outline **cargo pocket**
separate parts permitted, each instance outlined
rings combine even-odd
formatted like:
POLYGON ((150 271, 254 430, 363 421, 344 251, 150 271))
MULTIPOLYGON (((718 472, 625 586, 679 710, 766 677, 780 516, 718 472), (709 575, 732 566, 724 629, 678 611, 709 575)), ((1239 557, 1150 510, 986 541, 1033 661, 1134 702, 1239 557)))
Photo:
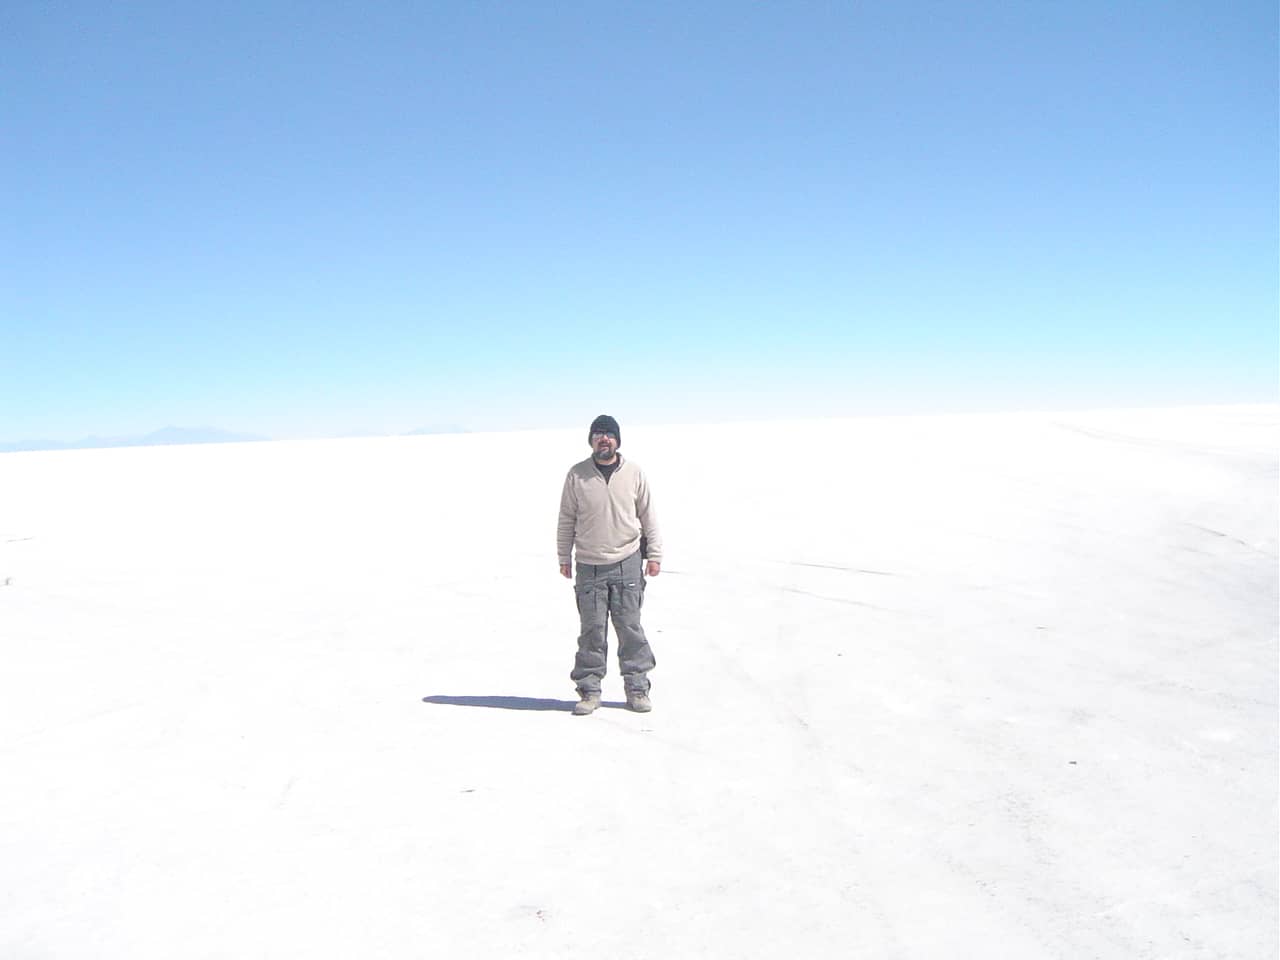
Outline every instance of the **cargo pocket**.
POLYGON ((625 580, 622 585, 620 601, 620 614, 630 622, 638 622, 640 611, 643 605, 644 587, 643 577, 632 580, 625 580))
POLYGON ((604 619, 604 613, 601 609, 601 595, 607 589, 607 585, 600 581, 590 581, 585 583, 575 584, 574 590, 577 607, 581 619, 584 624, 590 623, 595 624, 604 619))

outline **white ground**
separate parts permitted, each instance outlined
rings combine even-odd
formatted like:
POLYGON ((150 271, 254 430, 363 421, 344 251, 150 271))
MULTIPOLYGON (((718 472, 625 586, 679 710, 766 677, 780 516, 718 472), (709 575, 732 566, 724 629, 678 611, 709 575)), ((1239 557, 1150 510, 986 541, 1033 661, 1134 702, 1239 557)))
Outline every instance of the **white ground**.
POLYGON ((648 587, 645 621, 658 658, 652 715, 620 710, 621 680, 611 671, 604 709, 588 719, 569 716, 576 611, 554 558, 554 517, 564 470, 587 453, 585 431, 9 454, 0 463, 0 870, 0 955, 4 960, 485 957, 630 958, 1264 958, 1277 956, 1277 407, 625 428, 623 449, 650 473, 667 540, 667 567, 648 587))

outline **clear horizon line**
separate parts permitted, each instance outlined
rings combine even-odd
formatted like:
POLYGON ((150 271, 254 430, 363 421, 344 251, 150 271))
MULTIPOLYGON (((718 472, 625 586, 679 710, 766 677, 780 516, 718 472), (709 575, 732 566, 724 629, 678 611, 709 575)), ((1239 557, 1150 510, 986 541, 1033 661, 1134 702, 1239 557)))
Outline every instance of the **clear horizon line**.
MULTIPOLYGON (((46 438, 24 441, 0 441, 0 453, 51 452, 66 450, 158 446, 174 446, 401 438, 431 436, 549 432, 577 429, 577 425, 561 424, 552 425, 477 428, 460 426, 429 428, 347 431, 328 433, 293 433, 273 436, 212 427, 185 427, 170 425, 139 435, 110 436, 91 433, 75 441, 57 441, 46 438), (181 434, 191 434, 190 439, 182 439, 181 434)), ((903 412, 841 413, 814 415, 747 416, 729 419, 629 421, 631 427, 650 429, 665 427, 710 426, 737 424, 846 420, 972 417, 1038 416, 1114 412, 1197 410, 1236 408, 1280 408, 1280 397, 1268 400, 1226 401, 1207 403, 1159 403, 1112 405, 1090 405, 1012 409, 981 408, 903 412)))

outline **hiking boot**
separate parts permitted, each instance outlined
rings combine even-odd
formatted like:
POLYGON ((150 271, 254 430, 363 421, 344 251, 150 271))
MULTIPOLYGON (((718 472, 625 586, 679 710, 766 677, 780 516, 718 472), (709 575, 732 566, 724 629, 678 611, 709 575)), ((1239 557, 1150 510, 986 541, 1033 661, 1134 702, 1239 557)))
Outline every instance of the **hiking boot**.
POLYGON ((652 705, 647 692, 627 692, 627 704, 628 708, 635 712, 645 713, 652 710, 652 705))
POLYGON ((593 713, 599 706, 601 701, 599 693, 583 693, 579 702, 575 704, 572 710, 573 715, 578 716, 584 716, 593 713))

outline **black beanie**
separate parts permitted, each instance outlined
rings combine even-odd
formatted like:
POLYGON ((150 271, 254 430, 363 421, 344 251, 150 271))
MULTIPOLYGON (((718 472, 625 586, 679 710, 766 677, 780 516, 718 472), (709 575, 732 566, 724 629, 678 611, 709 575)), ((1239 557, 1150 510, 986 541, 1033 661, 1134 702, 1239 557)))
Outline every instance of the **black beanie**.
POLYGON ((612 434, 617 441, 619 449, 621 445, 620 427, 617 422, 613 417, 603 414, 595 418, 590 427, 588 440, 589 444, 591 440, 591 435, 598 432, 612 434))

